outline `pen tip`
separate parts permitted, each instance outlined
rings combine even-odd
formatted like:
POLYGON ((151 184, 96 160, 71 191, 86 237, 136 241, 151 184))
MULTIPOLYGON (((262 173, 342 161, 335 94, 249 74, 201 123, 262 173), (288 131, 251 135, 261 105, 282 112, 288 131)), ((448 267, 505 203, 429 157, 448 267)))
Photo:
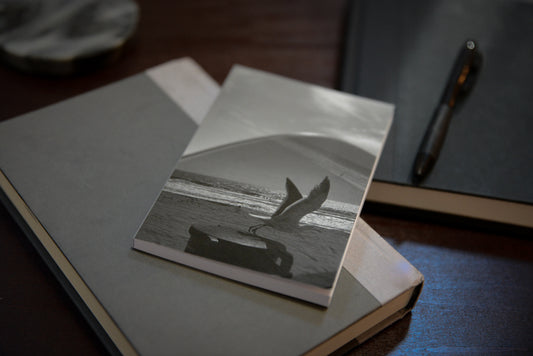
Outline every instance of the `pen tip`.
POLYGON ((421 183, 423 176, 417 172, 415 170, 412 175, 411 180, 414 185, 419 185, 421 183))
POLYGON ((429 172, 433 166, 435 162, 435 156, 424 152, 418 154, 416 159, 412 175, 412 180, 414 184, 420 183, 426 176, 429 172))

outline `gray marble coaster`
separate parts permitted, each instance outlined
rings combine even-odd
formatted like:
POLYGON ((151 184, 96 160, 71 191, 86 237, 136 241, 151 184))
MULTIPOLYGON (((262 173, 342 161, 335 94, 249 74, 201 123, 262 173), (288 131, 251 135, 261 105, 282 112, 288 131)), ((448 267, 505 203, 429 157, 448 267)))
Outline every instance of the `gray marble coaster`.
POLYGON ((0 59, 19 69, 33 73, 60 75, 70 74, 90 69, 108 62, 116 57, 126 42, 133 34, 137 25, 139 11, 136 3, 130 0, 0 0, 0 59))

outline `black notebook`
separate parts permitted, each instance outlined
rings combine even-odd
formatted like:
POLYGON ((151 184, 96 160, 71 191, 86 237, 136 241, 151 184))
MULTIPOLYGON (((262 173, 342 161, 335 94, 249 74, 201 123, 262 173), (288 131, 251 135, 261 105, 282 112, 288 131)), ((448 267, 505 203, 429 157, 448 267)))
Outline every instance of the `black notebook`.
POLYGON ((420 0, 405 2, 380 0, 354 2, 350 10, 340 87, 346 91, 396 104, 395 119, 368 196, 369 201, 487 220, 520 226, 533 227, 533 139, 533 65, 533 3, 514 1, 428 1, 420 0), (411 173, 418 147, 439 100, 460 47, 468 39, 475 39, 483 56, 482 67, 472 92, 455 112, 436 166, 421 184, 415 186, 411 180, 411 173))

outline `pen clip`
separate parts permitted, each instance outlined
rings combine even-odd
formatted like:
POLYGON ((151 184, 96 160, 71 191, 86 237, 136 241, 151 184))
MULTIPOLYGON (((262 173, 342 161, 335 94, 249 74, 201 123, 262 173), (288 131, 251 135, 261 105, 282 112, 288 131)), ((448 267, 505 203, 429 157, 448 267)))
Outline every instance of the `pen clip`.
POLYGON ((468 73, 466 77, 456 93, 455 99, 455 103, 456 109, 460 109, 461 105, 465 98, 469 95, 478 79, 483 60, 483 56, 479 51, 477 42, 470 40, 466 42, 468 47, 470 50, 469 44, 470 42, 474 46, 475 50, 471 52, 471 58, 468 65, 468 73))
POLYGON ((470 71, 461 88, 459 95, 461 99, 465 97, 470 93, 474 86, 478 78, 480 69, 483 61, 483 57, 479 51, 474 52, 474 57, 472 61, 470 71))

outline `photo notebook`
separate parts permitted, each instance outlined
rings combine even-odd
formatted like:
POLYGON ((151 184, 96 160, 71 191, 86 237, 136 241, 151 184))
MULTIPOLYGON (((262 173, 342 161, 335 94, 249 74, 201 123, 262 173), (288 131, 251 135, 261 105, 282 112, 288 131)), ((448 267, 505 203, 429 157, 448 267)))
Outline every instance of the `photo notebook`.
POLYGON ((211 273, 324 306, 329 305, 347 248, 348 242, 392 120, 394 109, 393 105, 327 89, 240 66, 235 66, 223 86, 220 94, 195 134, 134 239, 134 248, 211 273))

